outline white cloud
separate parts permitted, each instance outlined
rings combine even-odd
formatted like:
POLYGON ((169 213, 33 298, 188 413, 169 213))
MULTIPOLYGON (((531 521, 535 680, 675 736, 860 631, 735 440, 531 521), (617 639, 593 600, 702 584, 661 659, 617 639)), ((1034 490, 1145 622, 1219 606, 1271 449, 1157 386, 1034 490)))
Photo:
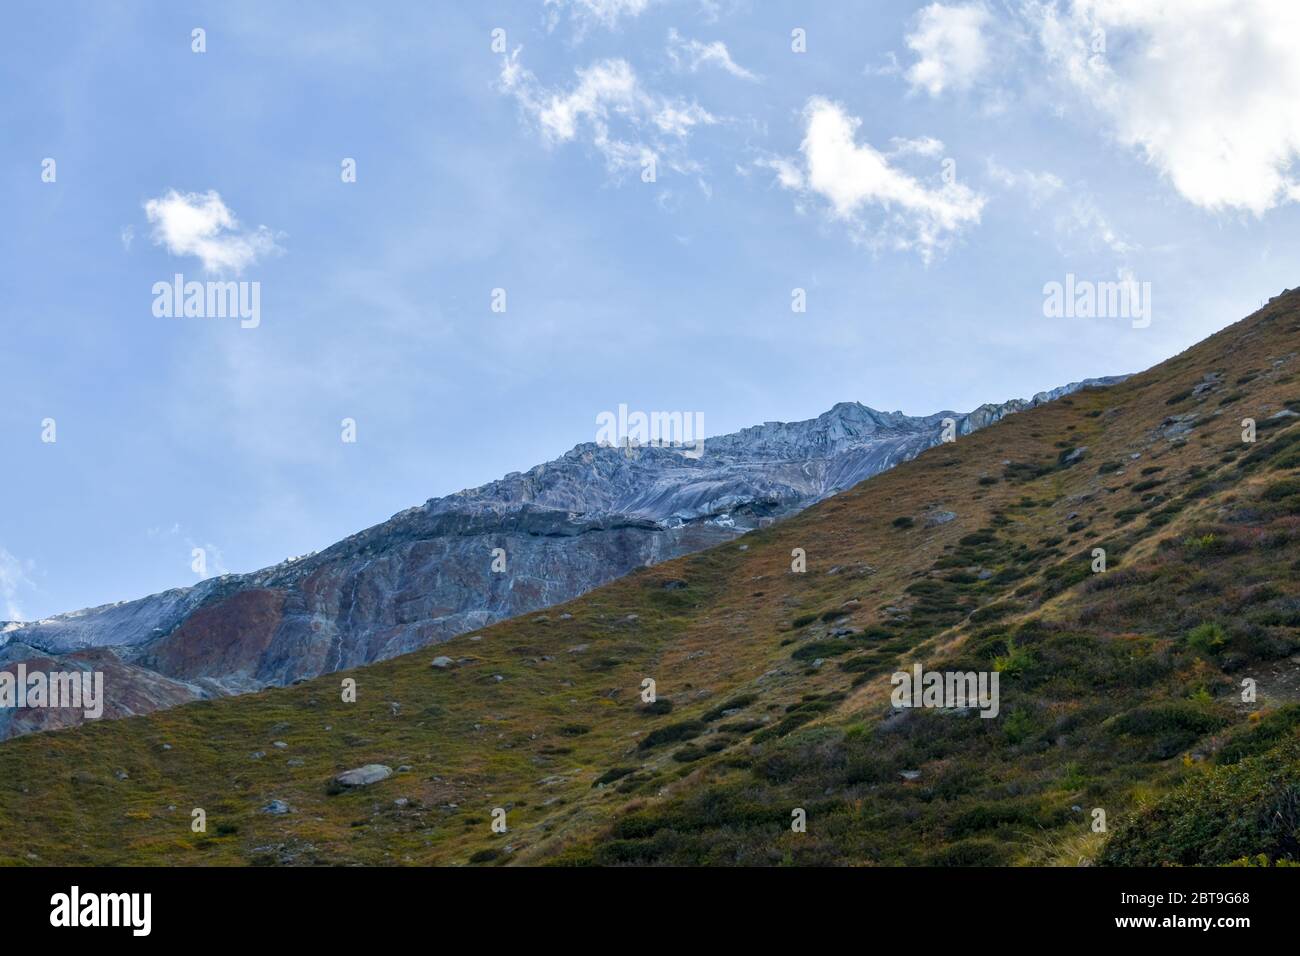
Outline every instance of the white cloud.
POLYGON ((696 103, 654 94, 643 87, 631 66, 623 59, 605 59, 577 71, 577 84, 570 90, 547 89, 520 62, 518 49, 504 60, 500 78, 501 89, 515 97, 527 117, 537 124, 546 143, 565 143, 580 138, 588 141, 604 156, 608 170, 616 173, 641 166, 650 157, 678 172, 698 172, 699 166, 685 157, 684 144, 696 126, 715 124, 716 119, 696 103))
MULTIPOLYGON (((821 97, 812 97, 804 108, 805 135, 801 144, 802 162, 783 158, 760 160, 758 164, 776 170, 778 183, 806 198, 819 197, 829 204, 829 217, 848 225, 855 238, 870 245, 884 244, 897 249, 916 249, 927 262, 962 229, 979 221, 985 199, 964 185, 953 181, 929 185, 890 162, 910 152, 929 155, 942 149, 942 143, 931 139, 894 141, 909 147, 889 155, 855 139, 860 120, 847 114, 842 106, 821 97), (871 212, 880 213, 870 222, 871 212)), ((935 163, 934 176, 940 178, 940 167, 935 163)))
POLYGON ((268 228, 262 225, 251 231, 242 231, 234 214, 214 190, 203 193, 180 193, 173 189, 161 197, 145 201, 144 207, 148 221, 153 225, 152 237, 154 244, 165 246, 170 254, 180 256, 194 256, 200 259, 205 271, 218 274, 233 273, 237 275, 261 257, 278 250, 274 237, 268 228))
POLYGON ((896 137, 890 139, 892 149, 889 155, 895 157, 914 155, 926 157, 936 157, 943 151, 943 142, 933 137, 925 136, 911 139, 896 137))
POLYGON ((969 89, 986 69, 990 61, 985 31, 991 22, 991 16, 982 3, 949 6, 939 3, 934 3, 918 12, 914 31, 906 36, 905 43, 919 58, 906 72, 906 77, 913 87, 926 90, 931 96, 937 96, 946 89, 962 90, 969 89))
POLYGON ((756 165, 772 169, 777 174, 777 181, 782 187, 795 191, 803 191, 806 187, 803 173, 795 161, 781 157, 774 157, 757 160, 756 165))
POLYGON ((751 81, 758 81, 758 76, 734 62, 725 44, 719 40, 707 44, 695 39, 687 39, 681 36, 676 29, 669 29, 667 53, 675 65, 693 73, 698 72, 701 66, 709 65, 718 67, 735 77, 751 81))
POLYGON ((653 0, 545 0, 545 6, 548 11, 549 26, 553 29, 556 25, 561 11, 567 11, 569 15, 579 26, 580 31, 591 25, 599 25, 609 29, 615 29, 622 19, 639 17, 651 4, 653 0))
POLYGON ((25 564, 0 545, 0 597, 3 601, 3 620, 19 622, 25 620, 19 600, 21 590, 35 588, 32 582, 26 574, 31 568, 30 561, 25 564))
POLYGON ((1037 33, 1049 63, 1082 100, 1101 111, 1118 142, 1137 151, 1166 177, 1185 199, 1208 210, 1246 210, 1258 216, 1285 201, 1300 199, 1296 165, 1300 147, 1300 61, 1295 49, 1300 30, 1300 5, 1290 0, 1193 0, 1137 3, 1120 0, 1075 0, 1067 11, 1033 0, 1023 7, 1037 33))

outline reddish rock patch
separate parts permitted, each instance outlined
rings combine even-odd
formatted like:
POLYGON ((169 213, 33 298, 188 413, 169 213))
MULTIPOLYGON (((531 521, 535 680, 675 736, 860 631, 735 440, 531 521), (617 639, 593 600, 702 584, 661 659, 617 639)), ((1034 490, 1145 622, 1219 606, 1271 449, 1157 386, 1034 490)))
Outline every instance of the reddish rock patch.
POLYGON ((285 592, 265 588, 238 592, 224 600, 201 608, 188 617, 176 631, 156 643, 152 649, 151 664, 164 674, 184 679, 193 679, 209 676, 222 677, 242 673, 253 674, 278 629, 286 596, 285 592))

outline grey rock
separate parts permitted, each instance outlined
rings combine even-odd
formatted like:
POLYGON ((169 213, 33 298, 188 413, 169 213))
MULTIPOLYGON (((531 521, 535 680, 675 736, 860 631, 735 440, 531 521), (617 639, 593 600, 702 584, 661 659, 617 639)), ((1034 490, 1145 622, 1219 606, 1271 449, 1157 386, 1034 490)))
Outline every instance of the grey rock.
POLYGON ((431 667, 438 669, 446 669, 452 667, 454 663, 450 657, 444 656, 437 656, 431 663, 431 667))
POLYGON ((386 779, 392 775, 392 769, 386 766, 377 764, 369 764, 362 767, 342 773, 335 778, 336 783, 349 788, 368 786, 386 779))
POLYGON ((261 808, 262 813, 274 815, 283 815, 292 812, 291 806, 283 800, 276 799, 261 808))

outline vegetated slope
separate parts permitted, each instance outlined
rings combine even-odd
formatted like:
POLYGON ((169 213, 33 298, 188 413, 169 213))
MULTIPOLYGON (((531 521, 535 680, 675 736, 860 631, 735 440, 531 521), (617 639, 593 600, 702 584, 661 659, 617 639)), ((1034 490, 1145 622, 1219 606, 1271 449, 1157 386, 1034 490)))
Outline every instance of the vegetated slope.
MULTIPOLYGON (((188 587, 27 623, 0 622, 0 671, 82 669, 85 648, 111 648, 89 658, 108 662, 114 678, 106 683, 108 717, 131 716, 197 699, 253 691, 391 658, 513 616, 567 601, 639 567, 701 550, 792 513, 912 457, 940 441, 946 418, 961 436, 1012 414, 1106 379, 1065 385, 1023 400, 984 405, 967 415, 947 411, 919 418, 844 401, 813 420, 787 423, 770 422, 706 440, 704 455, 658 446, 623 448, 587 443, 552 461, 473 489, 429 501, 322 550, 249 574, 227 574, 188 587)), ((80 723, 78 710, 0 710, 0 738, 80 723)))
POLYGON ((0 863, 421 863, 934 864, 1137 862, 1223 863, 1255 856, 1295 858, 1296 713, 1300 593, 1300 294, 1290 294, 1166 363, 1110 388, 1086 390, 943 445, 778 524, 709 550, 644 570, 543 614, 511 619, 429 650, 292 687, 8 741, 0 747, 0 863), (919 660, 928 668, 1000 671, 1000 715, 992 720, 961 710, 892 709, 888 675, 919 660), (331 783, 340 771, 379 762, 398 772, 369 787, 342 789, 331 783), (644 677, 656 680, 659 702, 647 707, 637 696, 644 677), (1242 418, 1258 420, 1258 442, 1242 443, 1242 418), (341 679, 356 679, 358 702, 341 702, 341 679), (1258 702, 1240 701, 1242 679, 1257 681, 1258 702), (793 809, 807 811, 807 833, 791 832, 793 809), (191 832, 193 809, 206 810, 207 833, 191 832), (1107 571, 1092 573, 1093 548, 1106 549, 1107 571), (793 549, 806 551, 807 573, 791 571, 793 549), (507 833, 490 828, 496 808, 506 811, 507 833), (1109 832, 1093 832, 1094 810, 1104 810, 1109 832), (434 652, 454 659, 447 669, 429 667, 434 652))

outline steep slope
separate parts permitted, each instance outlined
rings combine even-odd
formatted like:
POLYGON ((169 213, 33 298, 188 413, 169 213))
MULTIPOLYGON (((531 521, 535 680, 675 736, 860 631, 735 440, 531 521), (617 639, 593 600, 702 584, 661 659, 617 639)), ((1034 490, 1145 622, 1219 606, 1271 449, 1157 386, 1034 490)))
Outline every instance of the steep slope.
MULTIPOLYGON (((1076 384, 1039 394, 1031 400, 984 406, 967 415, 945 412, 918 418, 843 402, 816 419, 793 423, 770 423, 708 440, 703 455, 694 459, 665 446, 625 449, 586 444, 545 465, 408 510, 322 551, 247 575, 227 575, 138 600, 66 614, 0 631, 0 671, 27 657, 57 669, 61 654, 80 648, 113 647, 114 680, 108 686, 113 715, 145 712, 189 699, 252 691, 395 656, 508 617, 560 603, 643 566, 709 547, 795 511, 910 458, 939 441, 944 418, 953 418, 957 434, 966 434, 1013 413, 1079 389, 1076 384), (494 564, 496 548, 504 552, 505 570, 494 564)), ((67 725, 77 714, 35 711, 13 720, 0 715, 0 739, 17 732, 67 725)))
POLYGON ((567 604, 450 639, 436 652, 409 655, 290 687, 8 741, 0 746, 0 863, 907 863, 1231 862, 1251 855, 1294 859, 1294 788, 1300 564, 1300 295, 1294 292, 1164 364, 1109 388, 1082 390, 941 446, 743 539, 638 571, 567 604), (999 716, 984 720, 966 708, 893 708, 889 675, 918 661, 929 669, 998 672, 1001 685, 999 716), (365 788, 333 784, 339 772, 374 762, 397 772, 365 788), (640 702, 644 678, 656 680, 659 701, 640 702), (1259 440, 1243 443, 1241 420, 1256 419, 1259 440), (191 832, 193 809, 207 811, 207 833, 191 832), (1242 679, 1255 681, 1258 700, 1240 700, 1242 679), (807 832, 791 832, 792 811, 806 812, 807 832), (356 703, 344 702, 344 679, 356 680, 356 703), (493 832, 494 810, 504 811, 508 832, 493 832), (1094 572, 1095 548, 1106 549, 1106 570, 1094 572), (806 553, 807 572, 792 569, 796 548, 806 553))

